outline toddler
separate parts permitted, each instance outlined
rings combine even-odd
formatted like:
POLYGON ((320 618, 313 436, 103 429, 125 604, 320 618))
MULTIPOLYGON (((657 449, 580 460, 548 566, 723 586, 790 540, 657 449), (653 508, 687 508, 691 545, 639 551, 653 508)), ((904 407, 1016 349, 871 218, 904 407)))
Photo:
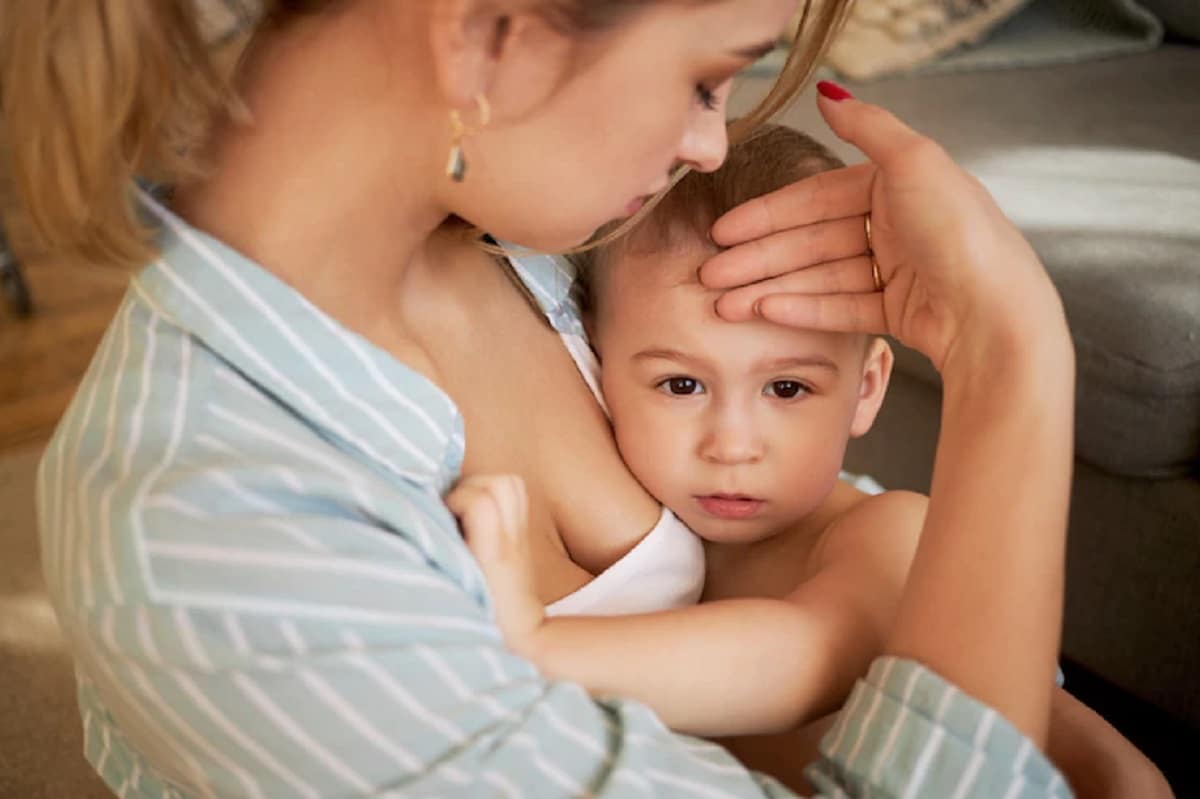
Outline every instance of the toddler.
MULTIPOLYGON (((594 354, 572 352, 610 416, 621 456, 645 488, 666 506, 663 519, 633 550, 582 590, 546 608, 538 600, 525 529, 523 487, 515 476, 476 476, 465 479, 447 499, 487 579, 505 642, 549 676, 579 683, 595 694, 641 699, 675 730, 718 739, 752 767, 771 772, 797 790, 808 789, 800 770, 857 678, 883 649, 923 524, 927 499, 910 491, 864 492, 839 477, 847 442, 868 432, 884 399, 894 357, 881 337, 799 330, 762 321, 727 323, 713 307, 720 294, 700 285, 696 270, 717 251, 707 232, 721 215, 742 203, 843 164, 815 140, 785 127, 766 125, 754 137, 733 147, 719 171, 687 174, 629 233, 581 258, 580 300, 594 354)), ((1155 767, 1097 715, 1059 689, 1053 707, 1049 753, 1082 796, 1170 795, 1155 767)))

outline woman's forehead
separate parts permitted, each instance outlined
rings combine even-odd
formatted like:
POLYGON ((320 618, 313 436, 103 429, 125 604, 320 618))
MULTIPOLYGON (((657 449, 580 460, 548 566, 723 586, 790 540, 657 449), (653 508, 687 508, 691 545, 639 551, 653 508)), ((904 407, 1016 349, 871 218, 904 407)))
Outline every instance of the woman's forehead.
POLYGON ((763 48, 769 48, 778 42, 791 21, 798 6, 798 0, 703 0, 699 2, 653 2, 633 18, 631 27, 644 26, 646 32, 667 39, 681 41, 706 55, 724 55, 730 58, 756 58, 764 54, 763 48))

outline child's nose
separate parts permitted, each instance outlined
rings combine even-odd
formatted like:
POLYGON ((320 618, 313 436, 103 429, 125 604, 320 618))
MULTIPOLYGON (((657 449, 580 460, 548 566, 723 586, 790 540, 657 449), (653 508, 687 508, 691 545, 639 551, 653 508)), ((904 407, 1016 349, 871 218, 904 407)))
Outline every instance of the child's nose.
POLYGON ((764 452, 764 442, 753 426, 744 420, 725 419, 722 424, 715 425, 705 438, 701 448, 700 456, 707 462, 720 465, 740 465, 756 463, 762 459, 764 452))

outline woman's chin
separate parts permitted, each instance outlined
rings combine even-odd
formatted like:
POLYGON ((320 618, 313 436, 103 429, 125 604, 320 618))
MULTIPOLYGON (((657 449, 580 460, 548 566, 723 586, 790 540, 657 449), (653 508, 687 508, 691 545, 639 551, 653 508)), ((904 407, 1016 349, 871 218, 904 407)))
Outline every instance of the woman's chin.
POLYGON ((552 254, 559 254, 567 252, 585 244, 591 239, 595 232, 595 228, 588 228, 569 231, 553 232, 543 231, 521 231, 509 236, 493 233, 496 238, 523 249, 539 253, 552 254))

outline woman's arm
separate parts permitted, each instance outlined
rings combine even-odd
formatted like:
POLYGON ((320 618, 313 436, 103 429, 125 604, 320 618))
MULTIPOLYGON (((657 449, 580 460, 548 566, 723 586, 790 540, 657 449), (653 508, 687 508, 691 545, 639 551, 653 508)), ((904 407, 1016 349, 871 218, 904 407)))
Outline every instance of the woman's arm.
POLYGON ((1040 745, 1045 743, 1061 613, 1066 521, 1072 452, 1074 358, 1061 304, 1035 253, 976 180, 958 168, 943 150, 884 111, 826 87, 819 107, 836 134, 863 150, 870 162, 815 177, 734 210, 714 226, 714 240, 733 247, 708 262, 700 276, 709 287, 726 288, 757 282, 722 297, 717 310, 729 320, 758 316, 784 324, 828 330, 887 332, 930 358, 944 381, 943 414, 927 521, 888 651, 918 660, 1003 714, 1040 745), (838 238, 848 248, 839 261, 815 263, 812 254, 787 245, 789 228, 811 226, 838 238), (814 284, 876 287, 834 294, 803 286, 805 269, 812 269, 814 284), (872 261, 877 262, 882 289, 872 277, 872 261), (873 238, 866 240, 864 217, 871 221, 873 238))
POLYGON ((1048 319, 1038 327, 1047 334, 1041 345, 1030 339, 1034 331, 1011 330, 1012 340, 964 357, 962 365, 953 364, 945 371, 942 428, 935 464, 928 519, 888 649, 897 655, 914 657, 999 711, 1040 745, 1045 745, 1060 632, 1065 550, 1065 532, 1071 470, 1074 360, 1059 331, 1061 320, 1048 319))

